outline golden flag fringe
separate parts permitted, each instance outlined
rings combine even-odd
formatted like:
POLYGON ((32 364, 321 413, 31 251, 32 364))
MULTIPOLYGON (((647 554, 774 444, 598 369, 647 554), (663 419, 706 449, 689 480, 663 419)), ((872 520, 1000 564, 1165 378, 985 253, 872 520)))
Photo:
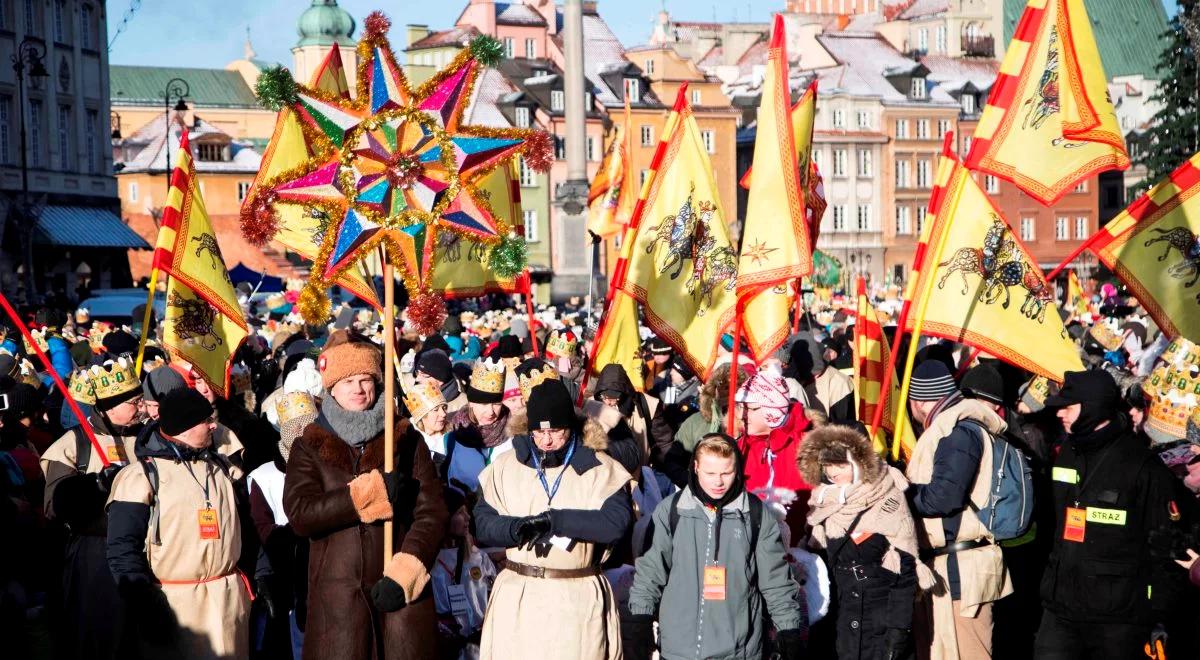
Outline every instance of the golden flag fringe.
POLYGON ((1145 193, 1106 225, 1089 245, 1089 249, 1124 282, 1167 336, 1200 343, 1200 154, 1196 154, 1145 193))
POLYGON ((965 165, 971 169, 991 174, 1009 181, 1045 205, 1052 205, 1081 181, 1104 171, 1128 169, 1130 163, 1123 137, 1107 91, 1107 81, 1083 0, 1029 0, 1011 41, 977 127, 965 165))

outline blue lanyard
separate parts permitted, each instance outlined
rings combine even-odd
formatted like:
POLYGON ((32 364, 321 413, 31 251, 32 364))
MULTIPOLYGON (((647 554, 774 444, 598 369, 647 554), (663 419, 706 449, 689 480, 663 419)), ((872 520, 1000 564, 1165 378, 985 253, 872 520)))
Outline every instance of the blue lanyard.
POLYGON ((550 505, 558 490, 563 476, 566 472, 576 447, 577 446, 573 438, 563 462, 562 470, 556 479, 552 488, 549 485, 537 454, 536 446, 532 447, 531 456, 540 481, 548 497, 548 506, 550 505))

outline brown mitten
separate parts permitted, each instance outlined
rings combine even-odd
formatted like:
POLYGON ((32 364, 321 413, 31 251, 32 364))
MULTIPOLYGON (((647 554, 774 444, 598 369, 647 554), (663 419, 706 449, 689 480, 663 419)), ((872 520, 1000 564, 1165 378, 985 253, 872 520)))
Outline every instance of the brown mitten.
POLYGON ((410 603, 420 596, 430 579, 430 575, 424 565, 416 556, 403 552, 394 554, 384 569, 384 577, 392 580, 403 590, 406 602, 410 603))
POLYGON ((386 487, 381 474, 378 470, 374 470, 369 473, 357 476, 349 484, 350 494, 356 510, 361 521, 367 523, 391 519, 393 514, 392 507, 389 501, 386 487))

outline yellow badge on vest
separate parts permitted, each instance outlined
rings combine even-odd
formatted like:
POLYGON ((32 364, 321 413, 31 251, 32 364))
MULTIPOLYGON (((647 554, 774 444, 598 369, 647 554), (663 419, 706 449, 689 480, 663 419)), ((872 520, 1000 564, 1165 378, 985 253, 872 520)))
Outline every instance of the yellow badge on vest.
POLYGON ((726 570, 724 566, 716 565, 708 565, 704 567, 703 578, 703 599, 713 601, 724 601, 726 598, 726 570))
POLYGON ((213 508, 203 508, 198 511, 199 534, 201 539, 210 540, 220 539, 219 523, 217 513, 213 508))
POLYGON ((1087 515, 1087 522, 1092 523, 1122 526, 1126 525, 1126 511, 1115 509, 1108 509, 1089 507, 1086 509, 1087 515))
POLYGON ((1072 484, 1079 484, 1079 479, 1078 473, 1074 468, 1057 467, 1052 468, 1052 479, 1055 481, 1072 484))

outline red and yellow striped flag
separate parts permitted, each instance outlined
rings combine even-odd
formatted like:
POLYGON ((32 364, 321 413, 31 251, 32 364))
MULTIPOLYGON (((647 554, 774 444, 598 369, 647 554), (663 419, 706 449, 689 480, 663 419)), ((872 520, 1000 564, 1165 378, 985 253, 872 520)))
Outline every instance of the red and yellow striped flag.
POLYGON ((1200 343, 1200 155, 1198 153, 1153 187, 1107 224, 1089 247, 1129 288, 1164 332, 1173 339, 1179 337, 1200 343))
POLYGON ((230 363, 234 354, 249 332, 201 196, 191 155, 188 134, 184 128, 153 258, 153 266, 170 276, 167 288, 166 312, 163 329, 163 344, 173 357, 191 364, 222 398, 227 394, 230 363))
MULTIPOLYGON (((873 446, 880 455, 884 454, 888 446, 886 436, 893 432, 896 406, 900 394, 899 379, 894 377, 890 379, 889 392, 880 403, 883 377, 889 363, 890 349, 877 312, 866 295, 864 279, 858 278, 858 303, 854 334, 853 359, 855 392, 858 398, 858 419, 868 422, 874 418, 876 407, 883 405, 881 424, 872 437, 873 446)), ((899 446, 907 459, 916 443, 911 424, 907 424, 899 446)))
MULTIPOLYGON (((796 125, 791 108, 785 30, 782 15, 775 15, 759 110, 752 169, 756 172, 751 180, 738 264, 737 291, 739 304, 742 308, 742 322, 750 353, 756 362, 760 362, 776 351, 790 333, 794 291, 789 284, 812 272, 812 255, 804 196, 797 160, 796 125)), ((800 132, 807 132, 807 143, 811 143, 811 116, 806 113, 816 105, 811 101, 802 107, 800 132)), ((803 168, 807 173, 807 144, 803 148, 803 168)))
POLYGON ((1029 0, 1011 41, 975 133, 971 149, 965 161, 966 167, 1005 178, 1045 205, 1052 204, 1081 181, 1103 171, 1128 169, 1130 163, 1123 136, 1107 91, 1107 81, 1083 0, 1029 0))

